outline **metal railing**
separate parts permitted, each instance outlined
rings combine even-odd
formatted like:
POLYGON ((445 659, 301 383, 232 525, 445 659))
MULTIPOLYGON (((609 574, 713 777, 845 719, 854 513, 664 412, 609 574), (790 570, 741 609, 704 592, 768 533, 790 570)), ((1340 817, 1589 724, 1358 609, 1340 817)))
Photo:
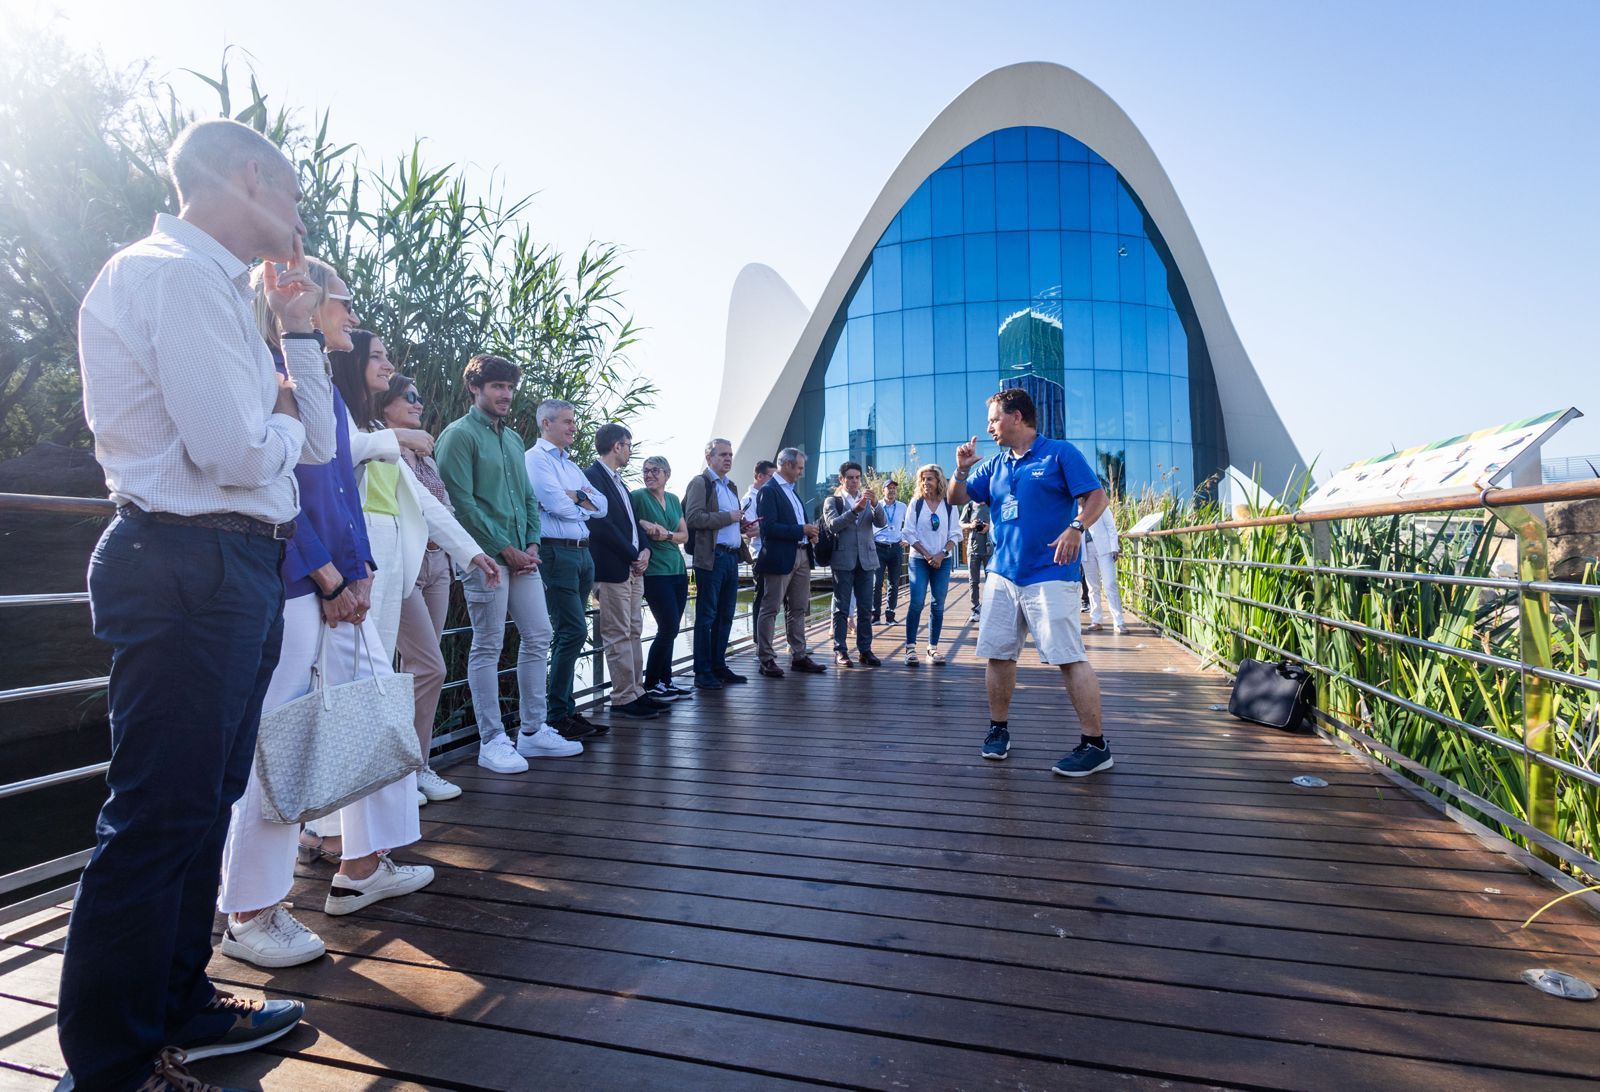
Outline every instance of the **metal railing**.
MULTIPOLYGON (((1465 500, 1394 502, 1326 512, 1283 514, 1124 535, 1126 564, 1121 578, 1133 609, 1164 634, 1230 670, 1238 669, 1221 645, 1245 652, 1252 648, 1305 666, 1316 680, 1318 729, 1348 750, 1353 746, 1445 799, 1464 806, 1528 845, 1525 863, 1572 890, 1576 882, 1557 867, 1600 880, 1591 830, 1580 845, 1559 835, 1557 803, 1563 780, 1600 810, 1600 772, 1593 767, 1600 744, 1562 756, 1555 752, 1561 732, 1571 745, 1575 726, 1555 722, 1552 686, 1600 694, 1600 679, 1592 662, 1578 671, 1558 669, 1552 661, 1552 595, 1579 605, 1592 627, 1600 601, 1600 584, 1550 581, 1544 523, 1525 507, 1550 501, 1600 498, 1600 480, 1489 491, 1465 500), (1498 517, 1517 535, 1519 574, 1517 578, 1331 565, 1324 525, 1336 521, 1475 509, 1489 512, 1483 531, 1498 517), (1329 662, 1337 636, 1361 646, 1412 650, 1440 662, 1467 662, 1493 679, 1514 676, 1521 691, 1515 736, 1406 696, 1394 678, 1362 678, 1329 662), (1354 596, 1369 598, 1374 584, 1460 590, 1466 595, 1494 593, 1515 604, 1519 656, 1496 653, 1477 632, 1414 633, 1335 616, 1329 606, 1336 583, 1354 596), (1368 702, 1376 702, 1510 757, 1522 766, 1521 816, 1487 798, 1493 787, 1461 785, 1372 735, 1379 721, 1368 702), (1311 537, 1295 548, 1314 563, 1261 560, 1284 542, 1270 534, 1258 543, 1249 541, 1269 527, 1311 537), (1295 596, 1248 594, 1252 574, 1273 574, 1295 589, 1295 596), (1328 698, 1337 686, 1360 695, 1354 710, 1330 710, 1328 698), (1203 556, 1201 537, 1215 535, 1227 556, 1203 556), (1275 627, 1294 639, 1267 640, 1269 617, 1296 624, 1275 627)), ((1489 833, 1474 815, 1446 809, 1482 833, 1489 833)))
MULTIPOLYGON (((0 875, 0 925, 72 898, 77 888, 76 875, 87 862, 93 850, 87 849, 0 875), (73 876, 73 882, 14 901, 7 899, 15 892, 65 876, 73 876)), ((0 493, 0 512, 13 511, 108 518, 115 514, 116 505, 109 500, 0 493)), ((103 775, 109 768, 109 762, 101 762, 0 784, 0 800, 103 775)), ((0 704, 78 693, 102 691, 109 685, 109 675, 0 690, 0 704)), ((474 752, 479 732, 475 721, 433 737, 430 749, 430 763, 442 768, 474 752)), ((579 704, 603 696, 611 687, 603 669, 603 648, 592 628, 598 611, 591 607, 585 613, 590 622, 590 646, 579 655, 588 661, 592 684, 573 694, 579 704)), ((7 608, 88 604, 88 592, 0 595, 0 612, 7 608)), ((742 651, 755 641, 753 621, 750 633, 737 636, 730 642, 729 651, 742 651)), ((444 630, 445 639, 471 638, 471 626, 457 626, 444 630)), ((447 692, 467 686, 465 677, 447 679, 442 689, 447 692)), ((813 589, 809 602, 812 606, 832 593, 813 589)), ((678 655, 672 662, 675 670, 692 661, 692 655, 678 655)), ((514 665, 498 672, 500 679, 516 675, 514 665)), ((692 629, 680 631, 678 639, 692 640, 692 629)), ((687 603, 693 604, 698 596, 692 587, 687 603)), ((647 627, 642 639, 651 639, 654 631, 647 627)))

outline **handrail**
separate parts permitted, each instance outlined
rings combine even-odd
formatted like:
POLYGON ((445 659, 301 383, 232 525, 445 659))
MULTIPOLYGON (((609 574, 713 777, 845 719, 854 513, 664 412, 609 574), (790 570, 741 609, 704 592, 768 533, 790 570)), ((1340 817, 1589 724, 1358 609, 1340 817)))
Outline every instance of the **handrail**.
POLYGON ((1124 532, 1123 538, 1160 537, 1206 531, 1306 524, 1361 518, 1519 506, 1582 499, 1600 498, 1600 479, 1570 482, 1519 487, 1487 488, 1478 493, 1449 498, 1433 498, 1383 502, 1322 511, 1288 513, 1141 532, 1124 532))
POLYGON ((93 515, 108 516, 114 514, 118 506, 115 502, 107 498, 88 498, 6 493, 0 493, 0 511, 27 511, 43 513, 93 515))

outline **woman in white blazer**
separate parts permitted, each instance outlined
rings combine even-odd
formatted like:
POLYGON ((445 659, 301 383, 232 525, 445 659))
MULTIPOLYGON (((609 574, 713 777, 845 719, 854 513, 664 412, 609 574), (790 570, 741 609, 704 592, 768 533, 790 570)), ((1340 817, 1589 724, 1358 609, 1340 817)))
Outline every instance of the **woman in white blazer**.
POLYGON ((1117 560, 1120 554, 1120 544, 1112 510, 1110 506, 1090 528, 1083 553, 1083 570, 1090 601, 1090 623, 1087 628, 1091 633, 1103 629, 1104 606, 1109 606, 1115 632, 1122 635, 1127 632, 1117 579, 1117 560))

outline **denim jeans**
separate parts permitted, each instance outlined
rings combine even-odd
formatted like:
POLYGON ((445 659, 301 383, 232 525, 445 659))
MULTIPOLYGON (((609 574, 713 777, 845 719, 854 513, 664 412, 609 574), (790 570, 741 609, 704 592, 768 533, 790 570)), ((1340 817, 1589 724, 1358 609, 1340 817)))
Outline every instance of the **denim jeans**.
POLYGON ((644 579, 644 597, 655 621, 656 631, 646 662, 644 685, 647 691, 659 684, 670 684, 676 643, 688 597, 688 579, 686 573, 646 575, 644 579))
POLYGON ((853 606, 856 614, 856 646, 859 651, 870 652, 872 641, 872 623, 871 600, 875 570, 856 568, 851 570, 833 569, 833 641, 836 652, 847 653, 848 620, 853 606))
POLYGON ((892 621, 898 607, 900 588, 903 581, 905 549, 899 544, 888 545, 880 543, 877 548, 880 567, 874 572, 872 613, 875 618, 882 616, 884 589, 886 582, 888 587, 888 618, 892 621))
POLYGON ((530 734, 539 731, 546 717, 545 675, 551 647, 551 628, 544 584, 539 571, 516 577, 499 561, 500 583, 494 588, 487 587, 485 575, 476 568, 469 569, 463 581, 464 596, 473 632, 466 673, 481 744, 506 736, 500 706, 499 672, 508 616, 518 629, 519 641, 516 669, 521 730, 530 734))
POLYGON ((931 584, 933 596, 928 640, 929 646, 937 646, 940 639, 945 601, 951 574, 955 564, 954 558, 947 555, 942 565, 935 569, 919 556, 912 559, 906 642, 908 649, 915 646, 923 608, 931 584))
POLYGON ((697 678, 713 678, 729 671, 725 660, 737 602, 738 586, 738 555, 724 549, 716 549, 711 570, 696 569, 696 613, 694 633, 694 671, 697 678))
POLYGON ((225 1031, 234 1021, 229 1014, 200 1014, 216 992, 204 971, 212 953, 211 932, 221 859, 232 806, 244 790, 253 759, 262 703, 279 655, 283 622, 282 544, 266 537, 162 523, 138 515, 115 518, 92 553, 88 579, 94 633, 113 648, 108 697, 113 752, 106 779, 111 793, 96 822, 97 845, 82 878, 67 937, 58 1019, 62 1052, 79 1089, 132 1089, 149 1074, 157 1053, 170 1042, 225 1031))
POLYGON ((589 634, 587 610, 594 580, 593 559, 588 549, 551 545, 541 548, 541 568, 549 621, 553 628, 554 638, 550 645, 547 690, 547 716, 551 724, 576 712, 573 695, 575 667, 589 634))

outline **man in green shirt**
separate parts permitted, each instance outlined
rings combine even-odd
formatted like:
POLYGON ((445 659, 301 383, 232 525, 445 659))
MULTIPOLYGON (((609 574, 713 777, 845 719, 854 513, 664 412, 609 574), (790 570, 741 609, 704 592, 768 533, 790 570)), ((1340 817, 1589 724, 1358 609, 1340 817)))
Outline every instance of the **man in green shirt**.
POLYGON ((481 354, 468 361, 463 377, 474 401, 467 414, 445 427, 436 446, 436 462, 460 523, 502 570, 499 586, 490 588, 481 572, 470 570, 464 580, 465 597, 474 632, 468 662, 468 683, 480 735, 479 765, 501 773, 526 772, 529 757, 560 757, 581 754, 582 744, 564 738, 546 723, 545 677, 552 634, 539 567, 540 517, 524 465, 525 444, 521 436, 505 424, 521 369, 501 357, 481 354), (508 737, 500 713, 499 666, 508 614, 518 629, 521 642, 516 662, 521 728, 514 746, 508 737))

